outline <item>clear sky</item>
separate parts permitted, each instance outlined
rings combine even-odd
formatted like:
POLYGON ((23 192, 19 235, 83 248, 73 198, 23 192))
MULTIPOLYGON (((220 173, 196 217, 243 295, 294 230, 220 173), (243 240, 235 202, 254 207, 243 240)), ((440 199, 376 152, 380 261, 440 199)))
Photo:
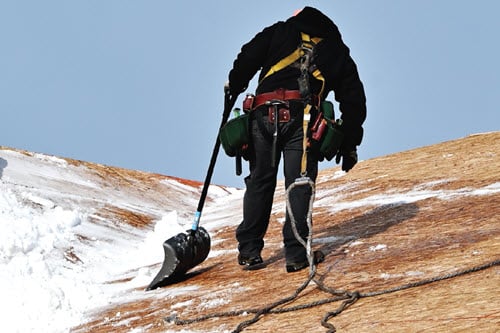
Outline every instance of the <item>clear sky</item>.
MULTIPOLYGON (((363 0, 295 1, 257 0, 249 2, 229 0, 204 1, 50 0, 0 1, 0 145, 110 165, 203 181, 215 141, 223 109, 223 86, 233 62, 242 45, 266 26, 289 17, 297 9, 307 5, 320 9, 337 24, 345 42, 350 48, 366 90, 368 114, 364 140, 359 150, 360 159, 367 159, 466 136, 473 133, 500 130, 500 114, 497 100, 500 96, 500 19, 500 0, 413 0, 363 0)), ((221 150, 213 178, 213 183, 243 187, 243 176, 235 176, 234 161, 221 150)), ((334 162, 322 162, 321 169, 334 166, 334 162)), ((248 92, 255 88, 254 82, 248 92)))

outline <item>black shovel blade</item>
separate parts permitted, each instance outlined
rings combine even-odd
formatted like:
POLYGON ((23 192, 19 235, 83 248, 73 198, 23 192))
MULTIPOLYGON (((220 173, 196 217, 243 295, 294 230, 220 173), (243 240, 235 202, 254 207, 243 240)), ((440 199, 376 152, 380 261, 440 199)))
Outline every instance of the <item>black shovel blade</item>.
POLYGON ((164 261, 160 270, 146 290, 151 290, 177 282, 178 282, 187 271, 204 261, 207 257, 210 250, 210 236, 204 228, 200 227, 196 230, 187 230, 186 233, 181 233, 166 240, 163 245, 165 256, 164 261))

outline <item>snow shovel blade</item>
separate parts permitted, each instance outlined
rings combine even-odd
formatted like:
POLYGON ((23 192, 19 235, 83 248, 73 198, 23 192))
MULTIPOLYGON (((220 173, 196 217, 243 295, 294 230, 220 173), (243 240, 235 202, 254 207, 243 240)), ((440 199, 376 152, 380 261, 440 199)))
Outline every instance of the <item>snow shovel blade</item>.
POLYGON ((181 233, 166 240, 163 245, 165 256, 164 261, 160 270, 146 290, 151 290, 177 282, 178 282, 187 271, 204 261, 207 257, 210 250, 210 236, 204 228, 200 227, 195 230, 187 230, 186 233, 181 233))

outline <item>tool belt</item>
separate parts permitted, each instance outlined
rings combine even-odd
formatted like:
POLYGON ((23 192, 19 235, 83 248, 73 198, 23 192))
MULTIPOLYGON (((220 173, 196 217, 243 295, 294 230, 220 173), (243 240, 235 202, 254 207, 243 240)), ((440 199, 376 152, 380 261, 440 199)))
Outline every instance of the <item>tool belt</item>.
MULTIPOLYGON (((252 111, 266 104, 267 102, 275 100, 286 102, 293 100, 302 100, 303 98, 301 95, 299 90, 288 90, 283 88, 279 88, 274 91, 260 94, 256 95, 248 94, 247 95, 243 102, 243 110, 247 113, 252 111)), ((278 114, 278 122, 281 123, 289 122, 295 116, 290 113, 290 109, 288 107, 284 107, 279 109, 278 114)), ((269 122, 274 123, 275 119, 274 107, 269 106, 269 107, 264 115, 268 118, 269 122)), ((313 102, 317 104, 318 96, 313 96, 313 102)))
MULTIPOLYGON (((243 102, 243 110, 246 112, 250 112, 253 110, 269 101, 274 100, 288 101, 291 100, 302 100, 303 98, 301 95, 299 90, 288 90, 283 88, 279 88, 274 91, 260 94, 256 95, 248 94, 247 95, 243 102)), ((318 105, 319 100, 318 96, 314 95, 311 102, 314 105, 318 105)))
POLYGON ((288 90, 281 88, 274 91, 260 94, 255 96, 253 108, 257 108, 259 106, 264 104, 268 101, 273 100, 280 100, 284 101, 293 100, 297 100, 302 98, 299 90, 288 90))

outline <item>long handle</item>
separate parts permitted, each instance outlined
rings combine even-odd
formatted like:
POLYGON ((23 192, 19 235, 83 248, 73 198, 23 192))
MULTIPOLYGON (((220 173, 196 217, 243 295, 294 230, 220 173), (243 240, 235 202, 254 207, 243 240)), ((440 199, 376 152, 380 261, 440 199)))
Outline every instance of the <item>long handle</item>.
POLYGON ((274 113, 274 129, 272 147, 272 154, 271 165, 273 168, 277 166, 277 150, 279 130, 279 116, 278 105, 283 103, 280 101, 272 101, 272 105, 274 109, 273 111, 274 113))
POLYGON ((238 152, 235 157, 235 161, 236 175, 239 176, 242 174, 242 157, 240 153, 238 152))
POLYGON ((222 127, 224 126, 228 119, 232 108, 236 102, 237 96, 233 96, 228 92, 225 93, 224 109, 221 122, 212 154, 208 170, 206 176, 201 195, 195 215, 191 230, 195 231, 198 229, 200 218, 207 194, 211 179, 214 169, 216 161, 220 146, 220 142, 219 133, 222 127))

